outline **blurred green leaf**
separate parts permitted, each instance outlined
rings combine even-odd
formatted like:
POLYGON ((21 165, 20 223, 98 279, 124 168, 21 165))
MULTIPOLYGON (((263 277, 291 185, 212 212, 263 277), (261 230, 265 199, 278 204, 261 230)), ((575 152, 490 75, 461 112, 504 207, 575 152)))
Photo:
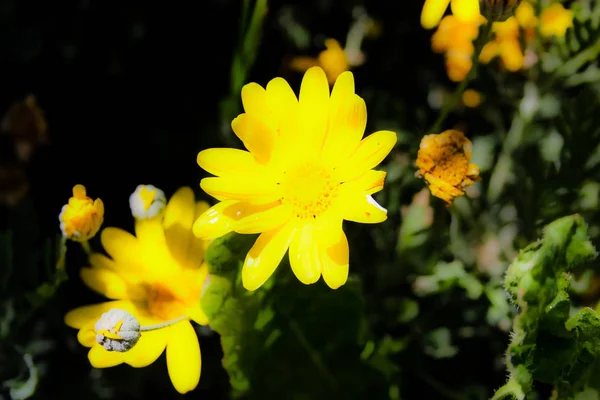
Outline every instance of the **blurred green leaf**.
POLYGON ((291 398, 327 399, 338 396, 363 394, 367 396, 374 388, 385 389, 381 384, 373 386, 373 380, 380 383, 381 376, 360 359, 360 355, 366 343, 366 322, 364 318, 364 306, 359 282, 351 277, 345 285, 336 290, 331 290, 321 281, 311 285, 303 285, 291 274, 289 265, 283 262, 278 271, 264 286, 251 293, 242 287, 239 274, 245 256, 255 237, 248 235, 229 234, 213 242, 207 251, 210 277, 202 296, 202 305, 214 330, 220 334, 224 354, 223 365, 228 372, 235 395, 253 398, 270 398, 288 392, 291 398), (364 378, 357 380, 356 375, 364 378))

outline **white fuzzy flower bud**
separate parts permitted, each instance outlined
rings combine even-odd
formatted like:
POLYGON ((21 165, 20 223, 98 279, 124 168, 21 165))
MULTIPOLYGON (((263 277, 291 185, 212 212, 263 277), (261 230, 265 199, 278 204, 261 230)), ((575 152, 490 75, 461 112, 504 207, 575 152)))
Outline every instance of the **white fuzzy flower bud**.
POLYGON ((110 351, 125 352, 131 349, 138 341, 141 335, 140 331, 141 327, 137 319, 128 312, 121 309, 112 309, 102 315, 95 325, 96 337, 96 341, 103 346, 105 350, 110 351))
POLYGON ((144 219, 151 218, 160 214, 166 206, 167 201, 164 192, 152 185, 138 185, 135 191, 131 195, 129 199, 130 208, 133 216, 138 219, 144 219))

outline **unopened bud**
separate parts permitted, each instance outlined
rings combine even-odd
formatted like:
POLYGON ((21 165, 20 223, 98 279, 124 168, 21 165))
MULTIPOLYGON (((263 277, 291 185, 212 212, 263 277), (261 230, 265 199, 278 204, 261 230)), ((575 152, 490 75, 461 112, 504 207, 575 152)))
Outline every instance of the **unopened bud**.
POLYGON ((141 326, 137 319, 127 311, 120 309, 112 309, 102 315, 95 325, 96 337, 96 341, 103 346, 105 350, 110 351, 125 352, 131 349, 138 341, 141 335, 141 326))
POLYGON ((513 15, 516 9, 522 1, 520 0, 480 0, 480 6, 481 14, 485 17, 495 22, 502 22, 506 20, 513 15))
POLYGON ((138 219, 142 219, 151 218, 160 214, 166 208, 166 197, 163 191, 152 185, 139 185, 129 198, 130 207, 133 216, 138 219))

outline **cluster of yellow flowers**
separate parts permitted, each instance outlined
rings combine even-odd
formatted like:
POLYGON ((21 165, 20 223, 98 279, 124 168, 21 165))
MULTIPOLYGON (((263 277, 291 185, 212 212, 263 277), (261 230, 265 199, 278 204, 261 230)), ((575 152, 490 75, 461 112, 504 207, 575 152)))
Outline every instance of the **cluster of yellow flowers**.
MULTIPOLYGON (((245 112, 233 120, 232 129, 247 149, 207 149, 198 154, 198 165, 215 176, 202 179, 201 188, 219 201, 213 206, 196 201, 191 188, 181 188, 167 201, 162 190, 150 185, 139 185, 128 200, 135 220, 135 236, 119 228, 107 227, 101 233, 101 243, 108 256, 90 251, 89 266, 81 269, 80 274, 85 284, 112 301, 76 308, 65 316, 66 325, 80 330, 77 337, 82 345, 90 348, 88 355, 91 365, 97 368, 111 367, 124 363, 137 368, 154 363, 166 348, 167 367, 173 385, 180 394, 193 390, 199 382, 201 367, 200 347, 191 321, 203 326, 209 323, 199 302, 208 274, 208 267, 202 260, 210 240, 232 231, 242 234, 261 233, 246 257, 242 270, 242 284, 248 290, 256 290, 268 280, 287 252, 293 273, 304 284, 314 284, 322 276, 328 286, 335 290, 346 282, 349 270, 349 245, 341 224, 344 220, 365 223, 377 223, 386 220, 388 212, 371 197, 383 188, 386 172, 373 169, 391 152, 397 140, 394 131, 379 131, 363 138, 367 116, 365 101, 355 93, 352 72, 341 72, 330 93, 327 76, 321 67, 312 67, 305 73, 298 97, 283 78, 274 78, 264 88, 253 82, 243 87, 241 95, 245 112)), ((420 175, 429 183, 432 193, 448 202, 465 193, 461 189, 478 180, 478 168, 470 163, 471 142, 458 131, 448 131, 438 135, 428 135, 423 139, 417 163, 420 175)), ((102 201, 89 199, 83 185, 75 185, 72 198, 60 214, 61 227, 66 238, 84 242, 99 232, 104 211, 102 201)))
POLYGON ((436 52, 444 54, 448 76, 452 81, 459 82, 464 80, 472 67, 475 54, 474 40, 478 37, 480 27, 489 20, 484 16, 491 18, 493 35, 492 40, 485 44, 479 56, 479 61, 486 64, 496 57, 500 57, 503 67, 510 71, 517 71, 529 65, 526 61, 521 42, 523 40, 526 46, 535 38, 537 28, 543 37, 563 37, 573 22, 572 12, 559 3, 554 3, 542 10, 538 19, 534 4, 535 0, 515 1, 496 1, 488 0, 481 3, 487 6, 480 15, 479 10, 479 1, 467 0, 453 0, 451 4, 453 14, 442 17, 450 1, 444 0, 426 0, 421 17, 422 27, 429 28, 438 27, 432 38, 432 49, 436 52))
POLYGON ((560 3, 555 3, 543 9, 538 19, 535 10, 533 1, 524 1, 516 8, 515 15, 502 22, 494 22, 492 29, 495 37, 483 47, 479 61, 485 64, 489 62, 495 57, 499 57, 504 68, 513 72, 531 66, 526 61, 525 53, 521 46, 522 39, 526 48, 536 36, 538 27, 540 34, 544 37, 564 37, 568 28, 573 25, 573 14, 560 3))

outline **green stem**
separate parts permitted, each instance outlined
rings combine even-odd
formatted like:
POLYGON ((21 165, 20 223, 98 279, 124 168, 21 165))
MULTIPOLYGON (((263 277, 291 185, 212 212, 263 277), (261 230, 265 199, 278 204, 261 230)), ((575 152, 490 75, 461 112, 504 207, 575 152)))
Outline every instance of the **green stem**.
POLYGON ((293 319, 289 318, 289 324, 290 328, 300 343, 308 353, 312 361, 315 365, 329 382, 333 389, 337 390, 338 386, 337 382, 333 374, 329 370, 322 359, 319 353, 313 349, 313 348, 298 325, 293 319))
POLYGON ((429 131, 431 133, 438 133, 448 114, 454 109, 460 98, 470 82, 476 75, 479 64, 479 60, 483 47, 489 40, 492 30, 493 19, 490 19, 484 27, 482 32, 477 41, 472 59, 473 59, 473 64, 469 72, 463 81, 458 86, 449 100, 444 105, 438 117, 429 131))
POLYGON ((89 243, 86 239, 85 241, 81 241, 80 243, 83 249, 89 257, 92 253, 93 252, 89 243))
POLYGON ((164 328, 175 324, 184 320, 189 320, 189 316, 183 316, 163 323, 152 325, 144 326, 140 328, 140 332, 144 332, 156 330, 164 328))

